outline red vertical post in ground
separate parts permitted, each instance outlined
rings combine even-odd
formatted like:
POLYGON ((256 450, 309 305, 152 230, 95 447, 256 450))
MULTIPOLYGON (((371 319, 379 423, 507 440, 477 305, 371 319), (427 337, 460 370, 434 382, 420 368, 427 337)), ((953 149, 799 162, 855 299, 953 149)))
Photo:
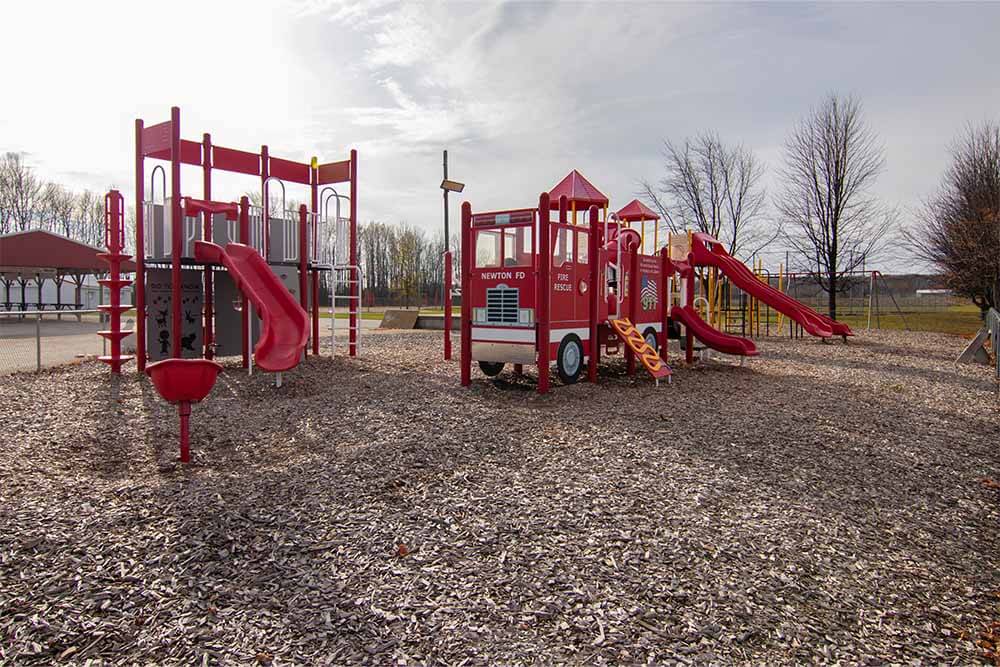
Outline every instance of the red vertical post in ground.
MULTIPOLYGON (((299 211, 298 229, 299 245, 298 252, 299 256, 298 279, 300 298, 300 306, 308 313, 310 309, 308 294, 308 236, 307 221, 308 211, 305 204, 300 204, 299 211)), ((308 354, 309 346, 307 342, 305 353, 308 354)))
MULTIPOLYGON (((639 261, 640 247, 637 246, 632 252, 629 262, 628 293, 629 299, 629 307, 628 316, 634 327, 638 327, 637 318, 637 314, 639 302, 639 261)), ((625 354, 627 365, 627 371, 629 375, 634 375, 636 370, 636 355, 629 346, 625 346, 625 354)))
MULTIPOLYGON (((318 244, 319 240, 318 229, 319 220, 318 201, 318 176, 317 159, 313 157, 310 170, 311 177, 310 192, 311 208, 313 215, 311 233, 312 253, 309 258, 311 264, 315 265, 319 260, 318 244)), ((319 274, 318 269, 312 268, 312 311, 313 353, 318 356, 320 347, 319 336, 319 274)))
POLYGON ((184 235, 183 214, 181 206, 180 169, 180 157, 181 145, 178 107, 171 107, 171 142, 170 146, 171 168, 171 212, 172 220, 171 230, 172 237, 171 280, 172 316, 172 357, 177 358, 181 357, 182 317, 181 263, 184 235))
MULTIPOLYGON (((544 394, 549 390, 550 338, 549 306, 550 298, 551 238, 550 233, 550 195, 546 192, 539 196, 539 244, 538 269, 536 283, 537 321, 536 332, 538 367, 538 394, 544 394)), ((463 304, 467 301, 463 291, 463 304)))
MULTIPOLYGON (((693 265, 694 257, 690 252, 687 258, 687 274, 681 277, 685 282, 685 306, 693 309, 694 305, 695 276, 694 263, 693 265)), ((693 363, 694 357, 693 342, 694 340, 693 333, 690 327, 685 327, 685 336, 686 350, 685 359, 688 364, 693 363)))
POLYGON ((451 293, 452 277, 452 252, 449 250, 444 253, 444 277, 443 286, 445 295, 444 300, 444 360, 451 360, 452 356, 451 333, 452 327, 451 323, 452 309, 451 293))
POLYGON ((180 420, 180 462, 185 463, 190 463, 190 457, 189 419, 191 412, 191 405, 188 401, 183 401, 178 404, 178 409, 180 420))
POLYGON ((135 124, 136 161, 135 170, 135 214, 136 218, 135 227, 135 260, 136 268, 134 301, 136 309, 136 350, 137 368, 140 373, 144 372, 146 359, 145 304, 145 283, 144 264, 145 254, 144 231, 144 161, 142 135, 145 123, 140 119, 136 119, 135 124))
MULTIPOLYGON (((249 302, 244 298, 241 313, 241 332, 242 368, 249 368, 249 333, 250 329, 249 310, 249 302)), ((239 234, 240 242, 246 245, 252 245, 250 237, 249 214, 249 200, 247 196, 243 196, 240 200, 239 217, 239 234)))
MULTIPOLYGON (((349 251, 350 257, 350 264, 353 268, 358 266, 357 243, 357 165, 358 161, 357 150, 352 149, 350 155, 350 247, 349 251)), ((358 310, 360 303, 360 272, 355 268, 350 269, 351 280, 349 286, 350 297, 349 302, 349 356, 357 356, 358 310)))
POLYGON ((470 202, 463 202, 461 210, 461 244, 460 281, 462 296, 460 308, 460 373, 462 386, 468 386, 471 381, 471 295, 469 289, 469 284, 471 273, 471 259, 473 252, 471 225, 471 206, 470 202))
POLYGON ((669 256, 669 244, 660 250, 661 264, 661 283, 659 286, 659 299, 661 311, 661 330, 659 338, 659 349, 660 357, 665 363, 668 359, 669 333, 669 310, 672 305, 668 302, 669 288, 669 283, 672 273, 672 268, 669 256))
POLYGON ((591 206, 589 218, 588 257, 590 263, 589 268, 589 287, 590 293, 587 300, 589 304, 589 341, 588 382, 597 383, 597 371, 600 360, 601 343, 598 337, 601 293, 600 284, 600 272, 601 264, 599 254, 598 234, 599 227, 599 214, 597 206, 591 206))
MULTIPOLYGON (((205 357, 211 360, 214 356, 214 331, 213 270, 212 266, 206 265, 204 271, 204 339, 205 357)), ((211 201, 212 194, 211 181, 211 138, 209 133, 203 133, 202 154, 203 176, 203 198, 207 201, 211 201)), ((210 242, 214 242, 212 214, 206 211, 203 215, 203 240, 210 242)))

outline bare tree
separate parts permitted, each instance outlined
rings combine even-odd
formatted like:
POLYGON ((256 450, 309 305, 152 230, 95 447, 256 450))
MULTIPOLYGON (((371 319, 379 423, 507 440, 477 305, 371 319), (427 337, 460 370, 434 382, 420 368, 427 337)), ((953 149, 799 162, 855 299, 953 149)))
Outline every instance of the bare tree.
POLYGON ((43 190, 39 216, 40 222, 43 228, 68 237, 72 237, 74 232, 74 222, 73 218, 76 211, 76 195, 62 185, 52 182, 48 182, 43 190))
POLYGON ((0 184, 5 192, 0 197, 0 204, 4 209, 2 222, 7 231, 24 231, 36 225, 43 199, 43 184, 37 177, 32 168, 25 163, 22 153, 7 152, 0 160, 0 171, 3 175, 0 184))
POLYGON ((76 221, 75 230, 72 236, 79 241, 95 247, 104 247, 105 223, 104 197, 89 190, 86 190, 76 198, 76 221))
POLYGON ((896 223, 896 210, 887 207, 872 195, 871 191, 884 166, 884 151, 875 134, 863 121, 861 103, 855 98, 832 94, 799 123, 785 144, 784 189, 776 200, 776 206, 788 227, 787 239, 807 267, 812 271, 820 288, 828 294, 829 314, 836 319, 836 295, 852 286, 848 275, 876 257, 896 223))
POLYGON ((687 138, 680 146, 666 140, 663 147, 664 175, 656 184, 646 181, 641 182, 642 194, 660 214, 670 231, 677 233, 685 229, 693 229, 710 234, 724 243, 732 255, 749 256, 777 237, 777 231, 768 229, 764 220, 766 198, 762 180, 764 169, 751 150, 742 145, 726 146, 716 133, 707 133, 693 139, 687 138))
POLYGON ((12 187, 10 181, 10 175, 8 167, 9 158, 9 154, 5 154, 0 157, 0 235, 5 235, 11 232, 13 219, 13 212, 11 198, 12 187))
POLYGON ((956 293, 970 299, 984 311, 1000 304, 1000 125, 988 122, 978 126, 969 126, 952 148, 952 161, 945 173, 938 193, 925 203, 916 229, 910 231, 907 236, 918 255, 934 264, 942 273, 947 285, 956 293))

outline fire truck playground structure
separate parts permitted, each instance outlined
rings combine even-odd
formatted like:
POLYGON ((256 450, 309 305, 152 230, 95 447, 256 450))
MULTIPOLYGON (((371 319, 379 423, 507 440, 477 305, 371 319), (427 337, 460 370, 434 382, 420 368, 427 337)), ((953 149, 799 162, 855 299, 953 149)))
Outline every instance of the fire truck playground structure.
MULTIPOLYGON (((308 164, 271 156, 265 144, 258 154, 215 145, 207 132, 200 142, 181 139, 179 107, 172 107, 170 120, 147 127, 141 119, 135 120, 135 169, 136 187, 135 262, 136 354, 137 370, 148 374, 165 400, 178 405, 181 419, 181 462, 189 461, 188 424, 191 403, 205 399, 222 367, 214 361, 216 336, 213 289, 216 271, 227 270, 242 295, 241 317, 242 366, 273 372, 280 387, 282 372, 295 367, 309 352, 319 355, 320 274, 324 273, 331 298, 331 339, 335 338, 337 299, 344 301, 348 311, 348 354, 356 357, 359 345, 361 276, 357 250, 357 151, 352 149, 348 160, 319 164, 316 157, 308 164), (146 312, 147 270, 158 265, 168 265, 171 275, 171 343, 169 359, 147 365, 146 312), (182 358, 182 269, 202 269, 203 309, 201 321, 203 346, 195 358, 182 358), (298 301, 267 264, 271 254, 270 207, 272 188, 280 188, 282 231, 284 264, 298 269, 298 301), (237 202, 213 201, 212 174, 216 171, 237 173, 259 178, 262 205, 252 205, 245 195, 237 202), (156 206, 163 206, 165 257, 153 257, 146 225, 152 222, 156 206), (182 197, 181 164, 202 168, 202 198, 182 197), (298 211, 285 210, 285 182, 308 186, 310 206, 301 205, 298 211), (149 199, 145 189, 145 159, 169 162, 169 195, 165 168, 157 164, 150 173, 149 199), (251 317, 261 318, 260 335, 254 346, 251 317), (155 189, 157 172, 161 177, 163 202, 156 203, 155 189), (341 194, 332 186, 347 182, 348 194, 341 194), (225 231, 212 227, 221 223, 225 231), (344 203, 349 214, 342 216, 344 203)), ((110 329, 99 334, 110 341, 111 354, 100 359, 111 366, 114 388, 123 364, 134 358, 121 352, 121 340, 134 332, 121 328, 121 314, 132 307, 121 304, 120 290, 133 283, 121 276, 121 264, 131 258, 124 254, 124 206, 121 194, 113 190, 106 197, 106 240, 109 277, 100 282, 110 290, 110 303, 100 307, 109 315, 110 329)))
POLYGON ((740 261, 729 255, 717 240, 704 233, 668 234, 661 247, 657 222, 660 217, 636 199, 610 215, 608 199, 575 169, 549 192, 540 194, 538 207, 475 213, 467 201, 462 206, 460 356, 461 384, 470 385, 472 361, 477 361, 484 374, 495 377, 510 362, 519 375, 526 363, 538 366, 538 393, 548 392, 551 360, 555 360, 558 374, 565 384, 577 382, 586 363, 587 380, 596 383, 601 354, 616 355, 623 347, 628 373, 634 374, 639 361, 656 381, 670 377, 667 350, 668 337, 682 337, 686 364, 694 361, 694 339, 721 353, 745 357, 759 354, 752 340, 720 330, 704 320, 695 305, 700 300, 711 322, 724 327, 718 305, 734 285, 751 298, 746 312, 759 318, 761 302, 787 320, 793 336, 803 331, 821 338, 853 335, 850 328, 821 314, 776 289, 740 261), (579 212, 586 211, 586 222, 578 221, 579 212), (647 234, 646 223, 652 223, 652 239, 647 234), (551 211, 558 211, 558 220, 551 220, 551 211), (706 297, 697 297, 699 286, 706 297), (652 240, 652 252, 644 252, 652 240))

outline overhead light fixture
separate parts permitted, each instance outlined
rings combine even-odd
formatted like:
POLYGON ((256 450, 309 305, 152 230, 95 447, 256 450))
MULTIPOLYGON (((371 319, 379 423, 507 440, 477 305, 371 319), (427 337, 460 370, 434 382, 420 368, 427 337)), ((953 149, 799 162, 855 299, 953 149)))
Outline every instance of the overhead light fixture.
POLYGON ((441 189, 448 191, 460 193, 464 190, 465 184, 460 182, 444 179, 440 185, 441 189))

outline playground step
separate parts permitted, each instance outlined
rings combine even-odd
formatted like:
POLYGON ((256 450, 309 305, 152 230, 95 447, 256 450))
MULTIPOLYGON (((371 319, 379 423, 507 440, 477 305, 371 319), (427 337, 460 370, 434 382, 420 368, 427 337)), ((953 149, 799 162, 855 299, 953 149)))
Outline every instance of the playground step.
POLYGON ((123 330, 116 332, 109 330, 100 330, 97 334, 109 340, 113 340, 117 338, 121 340, 128 336, 133 334, 135 330, 123 330))

